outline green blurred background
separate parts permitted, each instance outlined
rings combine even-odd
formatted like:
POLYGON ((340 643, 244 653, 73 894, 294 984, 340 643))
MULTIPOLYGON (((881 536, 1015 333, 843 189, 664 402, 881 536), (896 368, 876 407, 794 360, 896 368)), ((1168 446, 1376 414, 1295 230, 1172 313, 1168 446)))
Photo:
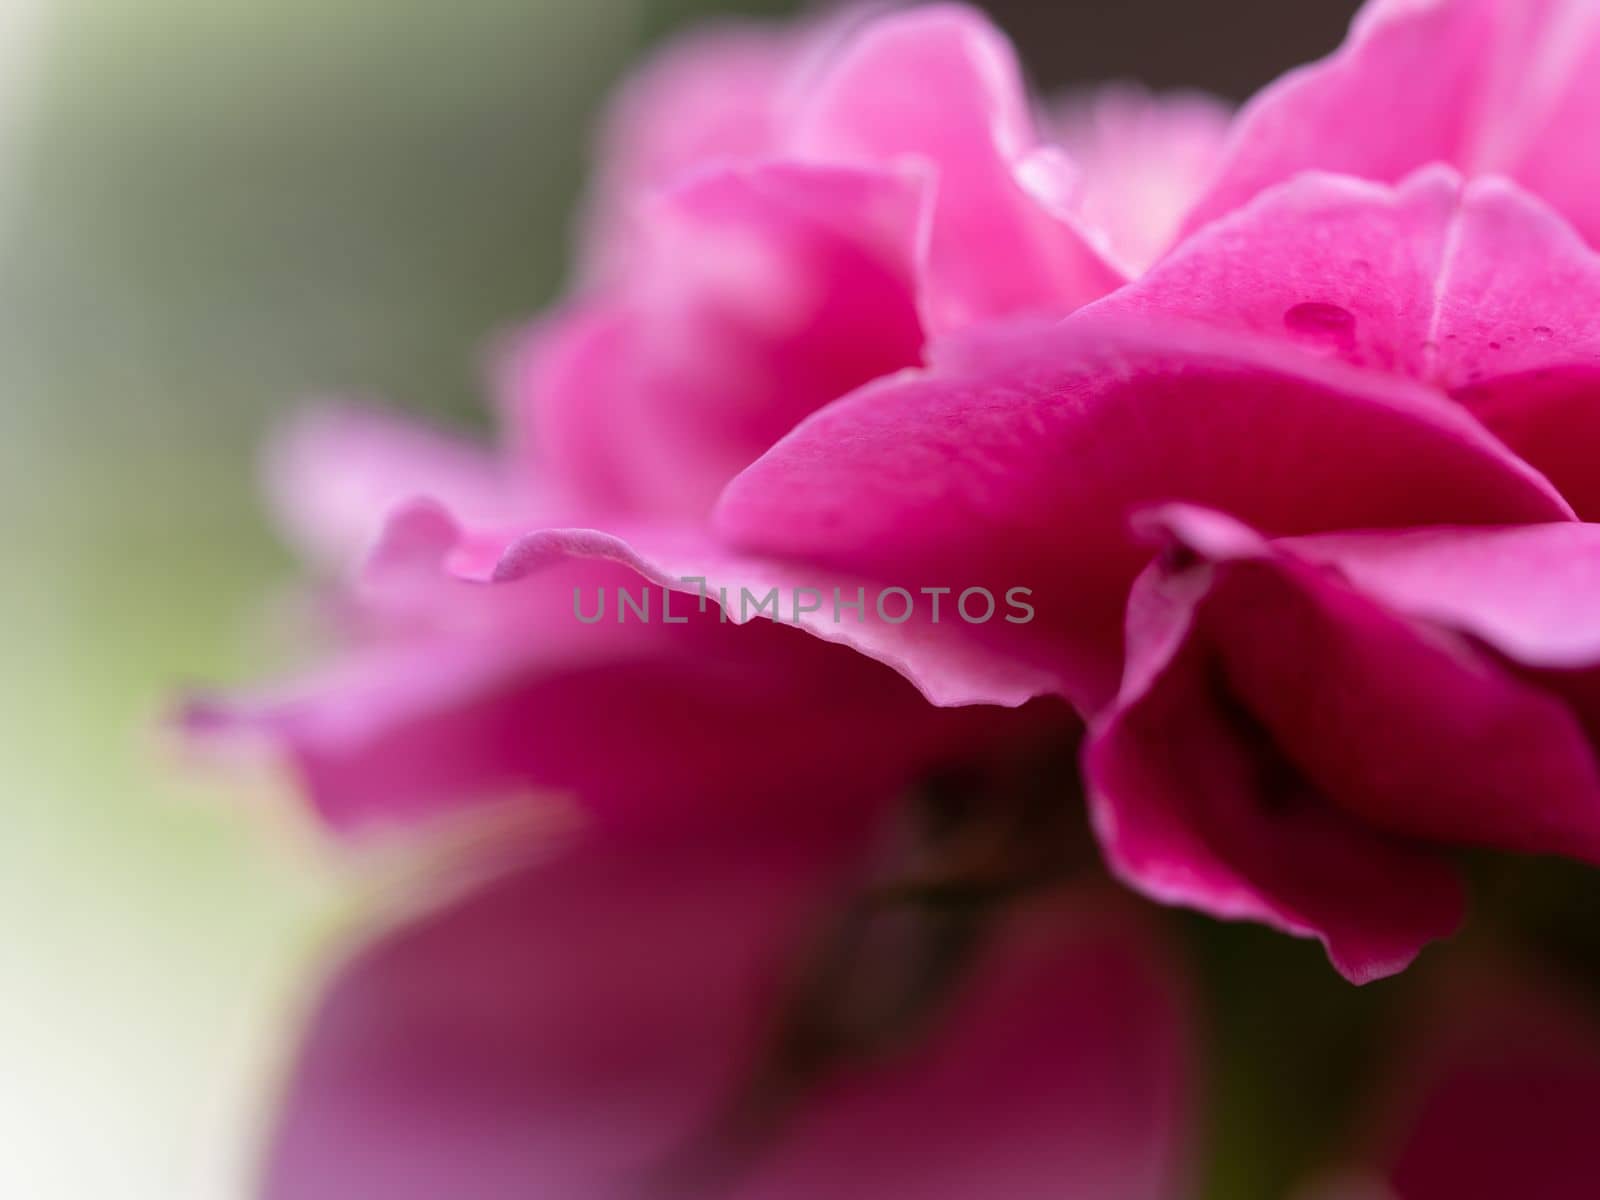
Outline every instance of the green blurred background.
MULTIPOLYGON (((320 846, 281 788, 188 770, 159 733, 164 705, 185 681, 242 680, 281 668, 294 654, 294 565, 274 541, 254 491, 254 457, 266 430, 301 398, 328 393, 368 397, 481 428, 480 353, 496 330, 535 311, 559 289, 594 110, 605 90, 649 42, 705 13, 789 7, 694 0, 254 0, 0 0, 0 522, 7 551, 0 597, 0 913, 0 1197, 220 1200, 246 1195, 255 1139, 315 964, 348 922, 364 877, 320 846)), ((1179 917, 1207 981, 1217 1089, 1207 1112, 1214 1196, 1269 1200, 1328 1146, 1328 1125, 1362 1081, 1362 1050, 1397 992, 1346 988, 1312 947, 1259 931, 1179 917)), ((993 3, 1042 86, 1124 75, 1240 95, 1336 42, 1353 0, 1134 0, 1044 4, 993 3)), ((1574 878, 1541 873, 1523 909, 1534 914, 1570 907, 1574 878)))
POLYGON ((271 422, 308 393, 358 394, 473 419, 478 349, 497 325, 536 308, 557 285, 588 122, 600 91, 652 32, 652 15, 633 0, 440 5, 422 0, 97 0, 72 4, 0 0, 0 137, 0 510, 4 547, 0 870, 0 1197, 216 1199, 245 1195, 260 1120, 310 969, 357 890, 297 822, 282 790, 188 772, 159 733, 163 708, 183 681, 248 679, 289 657, 294 565, 275 544, 253 490, 255 450, 271 422))

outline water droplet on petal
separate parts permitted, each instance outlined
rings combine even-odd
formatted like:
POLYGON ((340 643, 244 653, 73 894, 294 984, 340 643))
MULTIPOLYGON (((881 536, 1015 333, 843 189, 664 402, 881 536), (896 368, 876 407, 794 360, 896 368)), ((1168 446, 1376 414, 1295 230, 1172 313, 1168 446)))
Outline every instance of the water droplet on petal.
POLYGON ((1291 307, 1284 313, 1284 323, 1287 330, 1296 337, 1331 352, 1349 353, 1355 347, 1356 318, 1348 309, 1324 302, 1304 302, 1291 307))

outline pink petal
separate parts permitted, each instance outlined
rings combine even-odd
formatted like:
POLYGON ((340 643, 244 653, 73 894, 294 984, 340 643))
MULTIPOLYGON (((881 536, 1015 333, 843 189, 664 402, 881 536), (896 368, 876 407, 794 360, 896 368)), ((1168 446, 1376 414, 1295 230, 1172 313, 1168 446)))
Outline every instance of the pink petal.
POLYGON ((1304 1200, 1493 1200, 1518 1195, 1548 1200, 1579 1200, 1590 1195, 1600 1156, 1594 1145, 1592 1116, 1600 1102, 1600 1036, 1587 1003, 1540 972, 1537 962, 1488 960, 1453 969, 1429 989, 1432 995, 1395 1049, 1385 1089, 1367 1104, 1365 1143, 1332 1182, 1300 1194, 1304 1200))
MULTIPOLYGON (((1595 859, 1600 853, 1600 773, 1584 729, 1556 694, 1532 685, 1455 635, 1455 629, 1412 620, 1382 604, 1382 595, 1357 590, 1291 557, 1286 543, 1266 566, 1285 582, 1256 585, 1280 592, 1282 618, 1302 635, 1277 639, 1254 632, 1257 618, 1271 602, 1246 600, 1218 618, 1218 638, 1230 646, 1231 679, 1241 690, 1270 699, 1274 715, 1265 717, 1280 745, 1336 799, 1379 827, 1434 840, 1595 859), (1287 656, 1268 648, 1294 644, 1298 653, 1287 656)), ((1531 591, 1547 590, 1551 580, 1522 578, 1531 591)))
POLYGON ((1456 407, 1428 388, 1308 358, 1288 347, 1200 330, 1084 313, 1055 327, 970 343, 926 372, 869 386, 812 416, 728 487, 716 519, 736 550, 797 561, 906 588, 1031 587, 1039 619, 1029 625, 985 627, 1062 678, 1073 701, 1091 711, 1111 695, 1120 674, 1120 628, 1127 589, 1149 554, 1128 534, 1128 514, 1149 502, 1180 498, 1211 504, 1282 534, 1440 523, 1502 523, 1562 519, 1567 510, 1552 490, 1456 407))
POLYGON ((1094 1196, 1098 1200, 1164 1200, 1179 1191, 1187 1146, 1188 1050, 1181 989, 1142 925, 1094 894, 1056 896, 1007 921, 943 1016, 901 1053, 842 1067, 731 1159, 716 1141, 768 1048, 769 1024, 826 912, 822 902, 838 879, 835 847, 708 839, 589 847, 523 870, 376 943, 337 974, 312 1022, 273 1142, 266 1194, 276 1200, 351 1196, 630 1199, 643 1195, 726 1195, 735 1200, 839 1196, 1094 1196), (696 1166, 726 1166, 715 1191, 688 1183, 696 1166))
POLYGON ((1153 675, 1148 689, 1130 694, 1099 724, 1086 761, 1095 826, 1111 869, 1133 888, 1161 902, 1190 907, 1223 919, 1255 921, 1323 943, 1335 968, 1357 984, 1403 971, 1428 941, 1453 934, 1464 914, 1464 893, 1453 867, 1432 852, 1380 832, 1311 793, 1274 778, 1275 763, 1261 757, 1256 732, 1232 718, 1233 706, 1217 707, 1201 654, 1188 652, 1158 665, 1135 658, 1129 668, 1153 675))
POLYGON ((1103 235, 1115 258, 1129 275, 1136 275, 1155 262, 1170 245, 1185 215, 1198 199, 1218 162, 1232 113, 1223 102, 1202 93, 1152 94, 1132 84, 1114 84, 1067 96, 1054 112, 1053 129, 1078 174, 1072 202, 1085 226, 1103 235))
POLYGON ((280 432, 270 448, 266 466, 268 492, 286 535, 316 561, 346 566, 372 547, 393 509, 422 495, 437 499, 475 523, 502 521, 539 505, 528 489, 511 481, 488 450, 379 411, 352 405, 326 405, 303 412, 280 432))
MULTIPOLYGON (((770 620, 751 620, 734 584, 732 617, 718 609, 719 571, 739 567, 714 558, 691 530, 673 540, 656 534, 652 559, 612 535, 583 530, 545 531, 511 539, 465 534, 435 509, 405 510, 392 521, 368 572, 354 621, 367 637, 330 668, 273 692, 243 697, 198 697, 187 708, 184 725, 200 743, 225 748, 259 746, 286 757, 320 813, 337 829, 357 833, 496 802, 574 802, 589 816, 611 825, 847 823, 925 774, 972 755, 1042 736, 1070 737, 1067 714, 1040 710, 1018 719, 990 709, 935 710, 892 670, 770 620)), ((796 606, 787 578, 740 575, 761 596, 782 583, 785 605, 796 606)), ((894 652, 893 626, 877 636, 894 652)), ((821 622, 825 608, 802 616, 821 622)))
POLYGON ((1555 206, 1592 242, 1600 238, 1600 209, 1591 186, 1600 168, 1600 148, 1589 134, 1600 114, 1600 11, 1585 0, 1372 0, 1356 19, 1347 43, 1326 60, 1292 72, 1260 94, 1242 111, 1216 182, 1187 222, 1191 231, 1250 200, 1261 189, 1315 167, 1392 183, 1432 160, 1450 163, 1470 174, 1506 173, 1555 206))
POLYGON ((1520 1194, 1545 1200, 1579 1200, 1591 1192, 1600 1157, 1594 1141, 1592 1116, 1600 1105, 1600 1039, 1587 1006, 1555 989, 1543 989, 1522 970, 1520 988, 1507 974, 1473 981, 1453 995, 1429 1062, 1410 1083, 1412 1098, 1408 1120, 1399 1123, 1387 1175, 1406 1200, 1467 1200, 1520 1194))
POLYGON ((1063 314, 1111 290, 1122 280, 1070 216, 1040 202, 1019 172, 1040 147, 1015 55, 1007 40, 978 11, 955 5, 933 5, 881 18, 866 25, 808 85, 806 100, 796 108, 788 148, 810 159, 884 166, 908 160, 932 170, 938 194, 929 235, 923 310, 930 329, 941 332, 979 319, 1031 311, 1063 314))
POLYGON ((1408 620, 1328 574, 1208 514, 1179 509, 1163 517, 1188 554, 1146 573, 1129 603, 1129 674, 1115 708, 1100 722, 1087 757, 1098 824, 1119 871, 1153 895, 1227 916, 1243 916, 1323 939, 1340 970, 1358 982, 1402 968, 1425 940, 1448 933, 1459 915, 1457 888, 1449 871, 1409 839, 1600 859, 1600 776, 1588 738, 1558 696, 1524 682, 1443 630, 1408 620))
POLYGON ((628 395, 626 385, 631 366, 630 352, 640 324, 635 315, 624 306, 597 300, 570 304, 511 337, 496 363, 497 389, 503 422, 508 426, 508 451, 524 475, 550 478, 553 489, 586 513, 626 513, 634 503, 633 488, 616 453, 613 423, 592 418, 586 406, 596 395, 605 399, 628 395), (554 456, 546 455, 545 441, 560 449, 554 456))
POLYGON ((732 22, 697 30, 666 45, 620 89, 610 104, 600 133, 600 152, 586 238, 587 275, 603 281, 626 275, 636 242, 637 209, 651 193, 705 167, 747 161, 770 155, 779 144, 788 78, 810 49, 815 30, 732 22))
POLYGON ((914 1196, 922 1200, 966 1200, 983 1195, 1021 1200, 1093 1197, 1097 1200, 1165 1200, 1189 1193, 1189 1062, 1181 991, 1141 922, 1094 892, 1082 892, 1033 903, 1006 926, 976 965, 976 977, 927 1042, 875 1069, 824 1087, 798 1119, 789 1140, 737 1195, 738 1200, 808 1200, 822 1196, 914 1196))
POLYGON ((642 235, 627 279, 607 297, 586 302, 540 327, 509 374, 509 416, 535 472, 591 510, 694 516, 705 512, 723 485, 809 412, 867 380, 917 362, 923 337, 914 304, 915 238, 925 200, 915 182, 873 170, 772 163, 707 171, 657 197, 641 217, 642 235))
POLYGON ((791 969, 787 959, 804 941, 838 866, 836 848, 789 839, 759 843, 682 839, 561 849, 376 941, 337 972, 313 1017, 272 1141, 264 1194, 274 1200, 346 1200, 350 1197, 603 1200, 641 1196, 720 1114, 762 1033, 766 1008, 791 969))
POLYGON ((901 620, 908 598, 883 596, 881 587, 868 579, 821 568, 735 554, 697 528, 647 525, 623 529, 626 536, 590 529, 544 529, 505 539, 490 539, 454 556, 450 568, 464 578, 499 582, 514 581, 540 569, 553 556, 578 555, 622 563, 660 587, 683 592, 721 608, 723 620, 740 624, 762 616, 804 629, 816 637, 857 649, 907 678, 930 703, 943 707, 993 705, 1016 708, 1039 696, 1061 693, 1064 681, 1028 639, 1019 635, 997 641, 986 627, 960 620, 955 595, 921 595, 909 598, 925 619, 901 620))
POLYGON ((1479 180, 1466 184, 1450 169, 1434 166, 1393 189, 1340 176, 1310 174, 1265 192, 1246 206, 1196 234, 1140 281, 1103 302, 1101 308, 1149 317, 1181 317, 1287 339, 1310 352, 1412 376, 1447 390, 1556 483, 1581 513, 1600 511, 1600 485, 1590 463, 1600 442, 1600 406, 1592 402, 1600 361, 1600 259, 1556 213, 1508 181, 1479 180))
POLYGON ((1474 636, 1516 662, 1529 667, 1573 671, 1600 667, 1600 617, 1592 600, 1600 591, 1600 525, 1563 523, 1500 529, 1428 529, 1378 534, 1346 534, 1290 539, 1295 554, 1334 566, 1358 588, 1399 612, 1474 636))

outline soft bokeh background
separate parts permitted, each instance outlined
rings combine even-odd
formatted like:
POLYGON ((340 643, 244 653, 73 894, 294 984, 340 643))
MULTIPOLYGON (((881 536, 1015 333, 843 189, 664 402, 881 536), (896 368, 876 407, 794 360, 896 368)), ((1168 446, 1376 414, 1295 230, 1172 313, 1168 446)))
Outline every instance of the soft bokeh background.
MULTIPOLYGON (((266 428, 307 394, 371 395, 466 426, 480 426, 479 354, 495 330, 537 310, 559 287, 590 122, 602 92, 649 42, 705 13, 788 6, 658 0, 0 0, 0 652, 0 1197, 225 1200, 245 1195, 263 1111, 315 964, 348 922, 368 875, 319 848, 280 789, 181 771, 158 726, 164 703, 185 680, 238 680, 282 666, 292 651, 294 565, 274 543, 253 491, 253 457, 266 428)), ((1320 1151, 1395 990, 1349 990, 1311 948, 1267 933, 1177 917, 1208 980, 1217 1088, 1208 1110, 1213 1195, 1269 1200, 1320 1151)), ((1244 96, 1284 68, 1333 46, 1354 0, 1014 0, 992 4, 1042 87, 1120 75, 1244 96)), ((1568 873, 1498 877, 1532 927, 1586 889, 1568 873)), ((1571 919, 1549 930, 1552 945, 1581 940, 1571 919)))

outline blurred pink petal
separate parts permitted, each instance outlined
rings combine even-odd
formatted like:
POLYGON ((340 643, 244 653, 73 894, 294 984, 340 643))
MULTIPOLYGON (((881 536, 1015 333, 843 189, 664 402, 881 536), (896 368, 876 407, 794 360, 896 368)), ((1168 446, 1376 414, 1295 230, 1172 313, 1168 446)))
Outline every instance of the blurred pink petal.
POLYGON ((1115 288, 1123 279, 1072 216, 1040 202, 1018 173, 1041 144, 1016 59, 1009 42, 978 11, 956 5, 930 5, 870 22, 818 74, 796 114, 788 146, 807 158, 888 166, 906 161, 929 169, 936 196, 928 236, 923 312, 932 332, 940 332, 981 319, 1035 312, 1062 315, 1115 288))
POLYGON ((657 189, 677 183, 700 168, 765 158, 779 146, 789 76, 819 36, 815 30, 730 22, 703 28, 670 42, 626 81, 611 100, 602 125, 584 249, 588 277, 604 282, 627 272, 634 243, 638 207, 657 189))
POLYGON ((935 1021, 935 1036, 882 1056, 841 1061, 799 1094, 772 1096, 761 1090, 785 1003, 827 923, 831 891, 842 880, 835 845, 708 838, 586 845, 526 868, 385 937, 338 972, 312 1023, 272 1145, 267 1195, 277 1200, 318 1200, 352 1195, 570 1198, 724 1195, 752 1200, 885 1196, 1166 1200, 1179 1192, 1187 1161, 1189 1058, 1181 988, 1138 921, 1096 892, 1035 899, 1003 922, 935 1021))
POLYGON ((1600 1034, 1591 1005, 1534 982, 1525 973, 1521 985, 1504 977, 1474 981, 1451 996, 1429 1056, 1410 1083, 1409 1113, 1395 1120, 1387 1174, 1403 1200, 1492 1200, 1514 1194, 1546 1200, 1580 1200, 1592 1193, 1600 1158, 1593 1134, 1593 1114, 1600 1109, 1600 1034))
POLYGON ((1086 227, 1103 233, 1116 260, 1131 277, 1141 273, 1165 252, 1217 166, 1232 114, 1226 103, 1199 92, 1152 94, 1136 84, 1113 84, 1069 95, 1056 108, 1051 126, 1076 173, 1074 205, 1086 227))
POLYGON ((790 837, 758 843, 677 837, 671 840, 589 841, 532 864, 379 939, 337 972, 312 1019, 271 1146, 264 1194, 274 1200, 346 1200, 349 1196, 602 1199, 646 1195, 653 1178, 721 1117, 723 1098, 734 1091, 797 945, 801 945, 842 868, 835 847, 790 837))
POLYGON ((1037 1200, 1079 1195, 1104 1200, 1166 1200, 1187 1194, 1190 1129, 1186 997, 1139 922, 1129 920, 1113 898, 1085 891, 1031 901, 999 931, 975 966, 975 976, 933 1038, 914 1051, 826 1087, 802 1113, 790 1139, 738 1197, 753 1200, 805 1200, 819 1196, 914 1196, 934 1200, 990 1196, 1037 1200))
POLYGON ((1419 385, 1309 358, 1286 345, 1201 329, 1086 313, 1062 323, 970 346, 921 374, 870 385, 808 419, 729 486, 718 509, 719 529, 738 549, 910 587, 1031 587, 1039 619, 1028 626, 995 627, 995 639, 1027 648, 1086 712, 1109 699, 1121 670, 1121 622, 1127 589, 1149 554, 1128 531, 1128 517, 1144 504, 1178 497, 1214 505, 1281 534, 1446 523, 1480 524, 1559 520, 1570 512, 1548 485, 1439 393, 1419 385))
POLYGON ((1600 1026, 1591 1003, 1524 959, 1478 961, 1449 971, 1429 988, 1383 1073, 1385 1083, 1368 1099, 1360 1144, 1331 1178, 1296 1193, 1297 1200, 1500 1200, 1511 1195, 1541 1200, 1580 1200, 1591 1195, 1600 1155, 1593 1138, 1592 1117, 1600 1103, 1600 1026))
MULTIPOLYGON (((196 739, 221 748, 258 746, 287 758, 316 807, 334 827, 354 833, 499 801, 574 800, 581 813, 609 825, 856 823, 932 770, 976 753, 1072 737, 1066 713, 1041 708, 1018 720, 992 709, 934 710, 891 669, 790 628, 787 607, 772 621, 741 612, 739 585, 763 595, 779 582, 786 607, 793 588, 780 576, 739 575, 728 616, 718 608, 718 573, 740 565, 710 557, 702 540, 655 538, 653 561, 611 534, 556 529, 515 538, 471 537, 434 509, 412 509, 390 522, 357 600, 369 643, 357 643, 327 668, 282 687, 236 697, 195 697, 184 719, 196 739), (649 617, 622 611, 622 592, 649 617), (691 570, 709 580, 702 588, 681 578, 691 570)), ((880 632, 893 653, 893 625, 880 632)))
MULTIPOLYGON (((1043 179, 1073 168, 1039 137, 1014 51, 978 10, 953 4, 886 12, 860 9, 789 27, 728 27, 676 43, 623 91, 608 117, 586 251, 589 283, 609 287, 650 273, 634 260, 649 223, 649 196, 707 171, 800 159, 820 165, 871 167, 921 179, 929 191, 930 212, 912 214, 900 231, 917 244, 916 300, 929 329, 941 331, 987 317, 1032 312, 1065 313, 1113 289, 1124 277, 1108 260, 1104 236, 1058 199, 1065 192, 1043 179)), ((682 239, 692 260, 695 237, 691 233, 682 239)))
POLYGON ((347 567, 360 559, 375 543, 386 514, 419 496, 434 498, 474 523, 497 522, 540 506, 530 485, 515 477, 488 450, 373 407, 330 403, 307 409, 280 430, 269 449, 265 472, 268 492, 283 532, 307 556, 328 566, 347 567))
POLYGON ((1600 115, 1600 12, 1589 0, 1368 0, 1343 47, 1322 61, 1291 72, 1257 96, 1240 113, 1217 180, 1187 221, 1190 231, 1246 203, 1260 190, 1313 167, 1393 183, 1431 161, 1450 163, 1469 175, 1507 174, 1562 212, 1591 243, 1600 238, 1600 205, 1592 183, 1600 173, 1600 149, 1591 133, 1600 115))
POLYGON ((923 337, 915 309, 916 232, 925 200, 916 183, 877 170, 772 163, 710 170, 656 196, 641 212, 637 251, 626 280, 538 326, 510 363, 506 378, 508 416, 533 472, 589 513, 701 516, 726 482, 805 415, 863 382, 918 362, 923 337))

